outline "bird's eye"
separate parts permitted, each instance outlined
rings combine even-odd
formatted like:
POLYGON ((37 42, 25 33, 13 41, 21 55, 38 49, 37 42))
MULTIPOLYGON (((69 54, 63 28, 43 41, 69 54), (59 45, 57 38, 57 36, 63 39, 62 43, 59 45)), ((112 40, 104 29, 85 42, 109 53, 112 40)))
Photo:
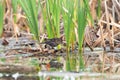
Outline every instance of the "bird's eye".
POLYGON ((47 45, 45 43, 44 47, 47 48, 47 45))

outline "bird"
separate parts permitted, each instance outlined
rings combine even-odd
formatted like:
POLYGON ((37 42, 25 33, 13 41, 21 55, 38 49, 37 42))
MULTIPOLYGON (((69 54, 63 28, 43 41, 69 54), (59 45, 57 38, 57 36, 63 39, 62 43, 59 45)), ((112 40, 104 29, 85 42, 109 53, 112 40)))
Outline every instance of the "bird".
POLYGON ((46 44, 52 47, 55 47, 59 45, 60 44, 62 44, 62 38, 54 38, 50 39, 44 39, 44 42, 41 43, 46 44))

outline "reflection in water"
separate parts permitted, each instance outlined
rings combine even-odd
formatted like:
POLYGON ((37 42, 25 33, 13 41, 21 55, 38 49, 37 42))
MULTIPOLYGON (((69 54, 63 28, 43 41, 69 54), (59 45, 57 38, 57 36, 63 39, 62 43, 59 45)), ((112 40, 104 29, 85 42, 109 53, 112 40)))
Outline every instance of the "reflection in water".
MULTIPOLYGON (((8 59, 10 58, 6 58, 7 65, 0 65, 0 72, 3 73, 7 73, 12 74, 14 75, 5 75, 0 74, 0 80, 86 80, 93 80, 91 79, 100 80, 104 80, 100 78, 102 78, 108 75, 106 75, 99 73, 93 73, 94 66, 96 69, 97 67, 93 64, 98 64, 99 62, 99 66, 102 71, 102 68, 100 66, 104 65, 103 64, 101 59, 104 59, 104 55, 105 56, 107 55, 104 53, 97 53, 99 52, 93 53, 87 52, 82 55, 84 55, 85 65, 86 67, 84 71, 85 72, 79 71, 79 57, 78 55, 74 53, 70 53, 68 60, 65 55, 59 56, 38 56, 33 58, 33 57, 22 58, 15 63, 19 62, 19 64, 25 64, 25 66, 21 65, 10 65, 9 66, 8 61, 13 60, 15 60, 14 58, 8 59), (37 74, 38 71, 38 76, 37 74), (17 73, 18 72, 20 73, 17 73)), ((3 60, 0 62, 4 61, 5 64, 5 60, 1 59, 3 60)), ((10 62, 13 63, 12 61, 10 62)))
POLYGON ((19 74, 19 75, 16 79, 11 75, 6 74, 5 76, 5 74, 2 76, 0 76, 0 80, 119 80, 120 78, 120 76, 119 75, 115 75, 111 74, 111 76, 109 73, 109 75, 102 73, 98 73, 84 72, 78 72, 80 73, 72 72, 61 72, 63 71, 59 72, 55 72, 41 71, 43 72, 39 72, 38 75, 31 75, 33 74, 29 75, 25 75, 21 74, 23 75, 19 74))
POLYGON ((11 76, 4 76, 0 78, 0 80, 39 80, 39 77, 33 76, 19 76, 19 77, 15 79, 11 76))

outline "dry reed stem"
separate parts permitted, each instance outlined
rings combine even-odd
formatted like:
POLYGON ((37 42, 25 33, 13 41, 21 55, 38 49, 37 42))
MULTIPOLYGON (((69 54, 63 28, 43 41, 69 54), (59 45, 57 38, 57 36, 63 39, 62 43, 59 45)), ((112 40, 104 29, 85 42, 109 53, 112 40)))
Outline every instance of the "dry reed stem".
MULTIPOLYGON (((95 47, 101 43, 102 39, 101 35, 100 37, 96 39, 95 43, 93 43, 93 47, 95 47)), ((108 33, 104 33, 103 36, 103 38, 106 38, 108 35, 108 33)))
MULTIPOLYGON (((108 24, 116 27, 120 29, 120 25, 114 22, 112 22, 108 23, 108 24)), ((101 23, 107 24, 107 22, 103 20, 100 20, 101 23)))
POLYGON ((105 51, 105 47, 106 47, 103 35, 103 30, 102 29, 103 27, 100 23, 100 32, 102 40, 101 44, 103 47, 105 51))
POLYGON ((92 0, 90 3, 90 7, 91 13, 93 20, 96 20, 97 18, 96 9, 96 5, 98 1, 99 0, 92 0))
POLYGON ((112 46, 113 44, 111 37, 112 35, 110 28, 109 21, 109 16, 110 14, 108 12, 107 0, 104 1, 105 7, 105 12, 106 16, 107 26, 106 28, 108 32, 108 36, 110 45, 110 49, 113 50, 115 48, 112 46))

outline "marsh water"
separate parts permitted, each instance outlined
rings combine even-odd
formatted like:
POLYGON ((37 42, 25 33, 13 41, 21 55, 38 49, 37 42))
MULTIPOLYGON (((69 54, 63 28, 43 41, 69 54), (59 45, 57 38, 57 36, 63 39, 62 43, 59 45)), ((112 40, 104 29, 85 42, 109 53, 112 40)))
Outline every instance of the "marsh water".
MULTIPOLYGON (((25 50, 26 46, 20 45, 21 44, 24 42, 24 44, 28 44, 30 41, 29 39, 29 42, 26 40, 22 42, 18 41, 17 44, 15 43, 13 39, 9 39, 9 45, 6 46, 0 45, 0 80, 118 80, 120 79, 119 75, 120 71, 120 66, 119 61, 120 63, 120 58, 119 49, 117 49, 113 52, 105 51, 104 52, 102 48, 95 48, 93 52, 88 48, 85 48, 84 51, 83 55, 84 57, 85 68, 84 70, 80 70, 79 67, 79 57, 76 51, 68 53, 70 54, 69 60, 66 59, 66 52, 59 52, 55 54, 39 53, 40 54, 33 52, 36 51, 36 46, 32 46, 33 51, 27 51, 25 50)), ((0 42, 2 42, 1 40, 0 42)), ((108 49, 109 51, 109 48, 108 49)))

